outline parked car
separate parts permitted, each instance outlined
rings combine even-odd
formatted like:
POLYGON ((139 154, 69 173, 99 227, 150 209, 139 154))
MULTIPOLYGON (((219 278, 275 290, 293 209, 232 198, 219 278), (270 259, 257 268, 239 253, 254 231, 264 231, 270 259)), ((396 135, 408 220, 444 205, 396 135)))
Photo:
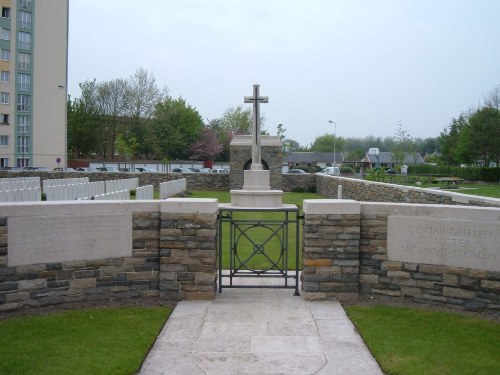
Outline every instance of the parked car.
POLYGON ((215 169, 211 169, 211 172, 210 173, 224 174, 228 174, 229 172, 228 173, 227 169, 221 168, 217 168, 215 169))
POLYGON ((201 173, 212 173, 211 171, 213 170, 210 168, 200 168, 199 171, 201 173))
POLYGON ((97 172, 99 171, 95 168, 89 167, 80 167, 75 169, 77 170, 75 171, 84 172, 97 172))
POLYGON ((172 172, 179 173, 192 173, 192 172, 189 168, 181 167, 179 168, 174 168, 173 167, 172 172))
POLYGON ((23 170, 27 171, 52 171, 51 169, 47 167, 42 167, 31 166, 23 168, 25 169, 23 170))
POLYGON ((0 167, 0 171, 16 172, 20 172, 24 170, 22 167, 0 167))
POLYGON ((72 172, 76 170, 73 168, 61 167, 57 167, 53 169, 53 171, 66 172, 72 172))
POLYGON ((393 168, 390 168, 386 170, 386 173, 389 174, 393 175, 397 173, 396 172, 393 168))
POLYGON ((137 172, 146 173, 157 173, 158 171, 152 168, 142 167, 138 167, 134 169, 137 172))
POLYGON ((301 169, 288 169, 290 170, 286 173, 301 174, 306 174, 308 173, 301 169))
POLYGON ((97 171, 106 172, 119 172, 119 170, 115 167, 96 167, 97 171))

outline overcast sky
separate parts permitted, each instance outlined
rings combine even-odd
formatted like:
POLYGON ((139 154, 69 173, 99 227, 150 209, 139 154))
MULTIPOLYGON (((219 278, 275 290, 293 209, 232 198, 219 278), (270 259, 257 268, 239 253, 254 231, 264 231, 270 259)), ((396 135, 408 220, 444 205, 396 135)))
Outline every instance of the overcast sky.
POLYGON ((269 96, 269 103, 260 106, 265 119, 264 128, 275 136, 278 123, 284 124, 287 136, 306 147, 318 136, 335 131, 329 120, 336 122, 337 135, 342 137, 393 136, 399 120, 414 138, 436 137, 452 118, 480 103, 488 92, 500 83, 500 0, 262 0, 70 0, 69 47, 69 95, 80 96, 78 84, 89 79, 100 81, 129 77, 141 66, 154 75, 159 86, 167 86, 172 97, 181 96, 200 113, 204 120, 221 117, 228 107, 243 105, 243 96, 252 94, 252 84, 259 83, 261 95, 269 96))

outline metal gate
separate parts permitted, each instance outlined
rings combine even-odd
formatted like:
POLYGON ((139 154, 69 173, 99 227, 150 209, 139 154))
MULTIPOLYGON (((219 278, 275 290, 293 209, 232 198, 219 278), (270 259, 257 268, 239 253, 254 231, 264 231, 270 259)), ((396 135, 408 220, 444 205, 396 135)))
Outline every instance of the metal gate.
POLYGON ((295 289, 295 295, 299 296, 299 211, 297 207, 292 205, 285 205, 278 208, 246 208, 226 206, 219 209, 218 255, 219 293, 225 288, 286 288, 295 289), (239 284, 237 278, 276 278, 278 281, 273 284, 245 285, 242 279, 239 284))

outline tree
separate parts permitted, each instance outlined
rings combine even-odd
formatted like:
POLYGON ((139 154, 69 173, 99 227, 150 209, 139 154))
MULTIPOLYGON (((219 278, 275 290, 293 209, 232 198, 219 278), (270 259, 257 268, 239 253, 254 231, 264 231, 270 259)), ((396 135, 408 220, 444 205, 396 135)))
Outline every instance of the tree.
POLYGON ((286 137, 286 129, 285 129, 283 124, 278 124, 277 127, 277 134, 281 142, 283 142, 286 137))
POLYGON ((202 130, 201 135, 199 140, 191 145, 190 151, 194 154, 198 155, 206 161, 213 161, 215 156, 219 154, 223 151, 223 146, 217 138, 218 134, 216 129, 211 127, 210 123, 202 130))
POLYGON ((116 148, 118 152, 119 153, 124 155, 125 156, 125 160, 126 162, 135 156, 137 149, 139 145, 136 138, 134 137, 129 137, 128 139, 121 133, 120 133, 117 138, 117 144, 116 148))
POLYGON ((334 148, 337 152, 343 150, 344 144, 342 138, 338 137, 335 139, 335 134, 325 134, 315 138, 315 140, 311 146, 309 151, 326 152, 333 152, 334 148))
POLYGON ((416 154, 415 150, 413 146, 413 141, 411 136, 408 130, 403 129, 402 123, 398 121, 396 132, 394 136, 395 146, 392 151, 396 165, 398 162, 403 163, 405 158, 405 154, 409 152, 414 152, 414 160, 416 161, 416 154))
POLYGON ((186 158, 189 154, 189 149, 191 145, 197 141, 204 126, 201 116, 196 109, 192 107, 182 98, 174 99, 168 97, 156 106, 155 114, 153 122, 153 129, 152 134, 154 135, 153 144, 156 154, 160 158, 167 157, 177 159, 186 158))
MULTIPOLYGON (((468 121, 466 115, 463 113, 461 113, 458 118, 453 118, 451 122, 440 134, 439 142, 441 149, 441 160, 444 164, 451 165, 459 165, 460 161, 457 155, 457 147, 459 143, 460 138, 460 134, 464 128, 468 125, 468 121)), ((461 149, 465 148, 464 147, 464 143, 465 139, 462 139, 462 144, 461 149)))
POLYGON ((303 151, 303 149, 300 144, 296 141, 292 139, 284 139, 283 142, 285 146, 287 152, 296 152, 303 151))
POLYGON ((154 150, 150 141, 151 136, 150 131, 150 119, 153 115, 157 104, 169 95, 166 87, 162 90, 157 86, 155 77, 147 71, 141 67, 136 72, 136 73, 127 80, 130 102, 127 111, 127 116, 129 117, 128 126, 128 133, 133 135, 139 141, 138 152, 148 158, 152 157, 154 150))
POLYGON ((498 85, 498 86, 492 89, 485 98, 484 102, 486 107, 496 108, 494 109, 500 110, 500 85, 498 85))
MULTIPOLYGON (((229 107, 224 113, 220 120, 222 127, 232 132, 232 134, 252 134, 252 110, 249 108, 243 109, 242 105, 235 107, 229 107)), ((263 127, 263 120, 261 117, 261 130, 263 127)))
POLYGON ((470 160, 484 163, 487 167, 491 161, 498 164, 500 160, 500 110, 492 107, 485 107, 476 111, 469 119, 469 126, 464 129, 468 129, 468 134, 461 134, 460 139, 467 138, 463 142, 467 142, 470 155, 470 160))
POLYGON ((98 131, 100 118, 96 100, 96 82, 95 81, 85 81, 79 85, 82 93, 81 97, 73 100, 73 102, 69 96, 67 104, 67 135, 68 151, 75 154, 77 158, 85 157, 94 152, 99 148, 99 143, 98 131))

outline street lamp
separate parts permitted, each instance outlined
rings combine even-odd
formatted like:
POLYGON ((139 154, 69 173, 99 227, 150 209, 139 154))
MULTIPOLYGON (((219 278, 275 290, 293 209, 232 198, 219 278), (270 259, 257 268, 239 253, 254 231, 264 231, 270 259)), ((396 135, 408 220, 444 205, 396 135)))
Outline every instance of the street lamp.
POLYGON ((334 166, 336 166, 336 122, 335 122, 331 120, 329 120, 329 123, 331 123, 335 125, 334 140, 334 166))

